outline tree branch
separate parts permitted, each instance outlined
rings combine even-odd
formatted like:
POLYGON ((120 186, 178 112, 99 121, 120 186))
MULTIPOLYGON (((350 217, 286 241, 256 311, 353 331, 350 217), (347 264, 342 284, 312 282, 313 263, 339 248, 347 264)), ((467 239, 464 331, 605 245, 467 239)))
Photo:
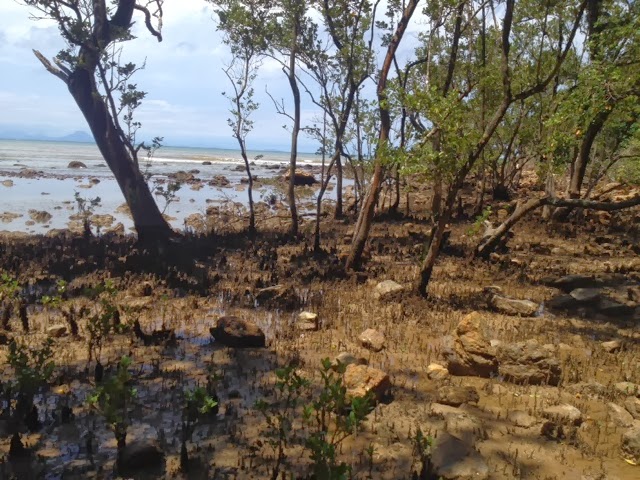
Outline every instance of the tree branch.
POLYGON ((55 66, 40 52, 36 49, 32 50, 34 54, 37 58, 43 65, 47 71, 60 79, 68 84, 69 76, 66 72, 55 66))

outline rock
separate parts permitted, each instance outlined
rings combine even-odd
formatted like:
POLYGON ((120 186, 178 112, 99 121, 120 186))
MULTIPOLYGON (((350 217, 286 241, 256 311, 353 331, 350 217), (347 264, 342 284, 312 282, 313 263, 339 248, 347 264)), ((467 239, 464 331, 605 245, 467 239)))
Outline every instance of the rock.
POLYGON ((2 212, 4 213, 0 213, 0 220, 4 223, 9 223, 18 218, 22 217, 22 215, 11 212, 2 212))
POLYGON ((255 294, 255 298, 260 306, 271 308, 278 308, 289 311, 298 308, 300 301, 293 287, 287 287, 283 285, 276 285, 266 288, 258 289, 255 294))
POLYGON ((52 216, 49 212, 45 211, 37 211, 39 210, 30 209, 28 212, 31 219, 35 222, 41 223, 45 223, 51 220, 52 216))
POLYGON ((102 228, 102 229, 111 227, 115 221, 115 217, 109 214, 93 214, 90 218, 91 223, 96 226, 102 228))
POLYGON ((10 333, 6 331, 2 330, 0 330, 0 345, 7 345, 11 342, 12 338, 10 333))
POLYGON ((210 332, 217 342, 229 347, 242 348, 256 348, 265 347, 265 336, 263 331, 253 322, 233 316, 225 316, 218 319, 216 326, 211 328, 210 332))
POLYGON ((504 314, 518 316, 526 316, 528 317, 535 316, 539 308, 538 304, 529 300, 525 300, 510 298, 502 295, 494 294, 489 298, 489 306, 496 311, 504 314))
POLYGON ((461 412, 458 414, 449 414, 445 416, 445 429, 451 434, 462 440, 466 443, 472 444, 479 440, 486 440, 487 436, 485 429, 480 420, 470 415, 466 412, 461 412))
POLYGON ((55 338, 59 338, 67 335, 67 326, 62 324, 57 324, 47 328, 47 335, 50 337, 55 338))
POLYGON ((564 311, 571 310, 578 308, 579 304, 571 295, 566 294, 562 294, 556 296, 545 302, 545 307, 546 307, 552 310, 560 310, 564 311))
POLYGON ((507 417, 510 422, 519 427, 528 428, 538 423, 538 420, 534 417, 521 410, 514 410, 509 413, 507 417))
POLYGON ((196 181, 196 176, 192 173, 181 171, 176 172, 168 174, 167 177, 178 183, 192 183, 196 181))
POLYGON ((626 409, 632 416, 636 420, 640 420, 640 400, 636 397, 628 397, 625 401, 624 405, 626 409))
POLYGON ((374 329, 366 329, 359 337, 361 344, 366 348, 375 352, 380 352, 384 348, 385 344, 385 339, 384 335, 380 332, 374 329))
POLYGON ((105 234, 122 235, 126 234, 125 233, 125 229, 124 225, 120 222, 117 223, 117 224, 112 227, 105 230, 105 234))
POLYGON ((592 276, 578 275, 567 275, 568 276, 546 282, 551 286, 559 289, 566 293, 568 293, 579 288, 593 288, 600 287, 604 284, 602 281, 592 276))
POLYGON ((304 311, 298 315, 298 322, 296 326, 299 330, 308 331, 317 331, 319 327, 318 317, 319 316, 315 313, 304 311))
POLYGON ((344 376, 344 384, 347 389, 347 395, 351 397, 363 397, 371 392, 376 401, 381 401, 386 395, 391 386, 390 379, 386 373, 380 370, 368 366, 362 365, 349 364, 346 368, 344 376))
POLYGON ((210 161, 203 161, 201 164, 204 166, 208 166, 212 165, 212 162, 210 161))
POLYGON ((543 415, 557 423, 569 425, 581 425, 583 417, 579 409, 569 404, 561 404, 549 407, 543 410, 543 415))
POLYGON ((381 301, 386 301, 396 297, 404 290, 403 286, 392 280, 386 280, 381 282, 376 285, 374 294, 375 298, 381 301))
POLYGON ((615 424, 621 427, 628 427, 632 426, 634 421, 634 417, 624 408, 610 401, 607 405, 609 419, 615 424))
POLYGON ((594 382, 581 382, 567 386, 567 391, 573 394, 583 394, 595 396, 604 396, 607 390, 607 388, 602 384, 598 382, 592 381, 594 382))
POLYGON ((631 382, 619 382, 614 385, 614 389, 619 393, 628 396, 640 396, 640 385, 635 384, 631 382))
POLYGON ((337 369, 338 365, 341 364, 345 366, 353 364, 358 365, 366 365, 367 363, 366 359, 356 357, 350 353, 346 352, 342 352, 338 354, 332 363, 333 370, 337 369))
POLYGON ((438 403, 432 403, 429 410, 429 416, 445 419, 448 415, 462 415, 466 413, 462 409, 455 407, 438 403))
POLYGON ((495 356, 495 350, 489 343, 481 331, 480 322, 481 317, 479 313, 473 312, 463 317, 457 327, 454 336, 444 340, 444 347, 443 352, 448 362, 448 370, 453 375, 467 375, 485 377, 490 377, 498 373, 498 362, 495 356))
POLYGON ((532 385, 538 385, 543 384, 558 385, 562 373, 560 363, 549 350, 543 348, 534 340, 530 340, 526 342, 520 342, 512 344, 504 344, 498 348, 497 355, 499 362, 499 373, 507 380, 514 383, 532 385))
MULTIPOLYGON (((311 172, 307 172, 300 170, 296 170, 294 176, 294 185, 299 186, 306 186, 315 184, 317 181, 314 176, 311 172)), ((290 172, 287 172, 284 177, 284 180, 288 182, 290 177, 290 172)))
POLYGON ((80 161, 70 161, 67 168, 74 169, 82 169, 87 168, 86 164, 80 161))
POLYGON ((137 440, 127 444, 121 453, 118 460, 119 464, 119 470, 126 472, 142 470, 158 470, 164 468, 164 453, 156 441, 148 440, 137 440))
POLYGON ((447 368, 439 364, 433 363, 427 366, 427 377, 432 380, 440 381, 449 378, 450 374, 447 368))
POLYGON ((215 175, 212 180, 208 181, 208 185, 214 187, 225 187, 229 186, 231 182, 223 175, 215 175))
POLYGON ((470 444, 448 433, 443 433, 438 436, 432 451, 431 460, 431 472, 434 478, 445 480, 483 480, 489 478, 489 468, 485 460, 478 452, 474 450, 470 444))
POLYGON ((633 314, 634 310, 633 306, 624 304, 606 297, 601 297, 597 307, 597 311, 602 314, 609 317, 623 317, 628 316, 633 314))
POLYGON ((602 342, 601 345, 604 350, 609 353, 615 353, 619 352, 622 348, 622 342, 619 340, 611 340, 613 341, 602 342))
POLYGON ((14 184, 13 180, 7 179, 9 180, 4 180, 0 183, 5 187, 12 187, 14 184))
POLYGON ((436 397, 438 403, 451 406, 458 407, 464 403, 477 403, 479 400, 479 395, 475 387, 471 386, 456 386, 446 385, 448 386, 443 386, 438 389, 436 397))
POLYGON ((640 425, 636 424, 636 425, 624 433, 622 437, 621 449, 622 457, 629 463, 633 465, 640 465, 640 425))
POLYGON ((578 302, 583 305, 585 304, 590 305, 596 305, 600 300, 602 296, 602 291, 597 288, 578 288, 570 291, 570 296, 578 302))

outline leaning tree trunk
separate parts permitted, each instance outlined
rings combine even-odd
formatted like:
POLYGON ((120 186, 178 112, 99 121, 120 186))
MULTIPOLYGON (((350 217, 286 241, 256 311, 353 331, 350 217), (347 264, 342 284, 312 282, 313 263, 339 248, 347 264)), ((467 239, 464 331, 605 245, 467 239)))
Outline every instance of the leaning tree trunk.
POLYGON ((173 232, 161 213, 154 199, 142 174, 133 161, 125 144, 121 139, 104 101, 97 88, 93 74, 87 70, 79 68, 70 75, 67 84, 70 92, 88 123, 97 145, 108 166, 112 171, 130 209, 136 231, 141 242, 168 238, 173 232))
POLYGON ((298 23, 294 21, 293 34, 293 43, 290 55, 288 78, 294 101, 294 115, 291 142, 290 165, 288 192, 288 199, 290 204, 291 224, 289 231, 290 235, 297 236, 299 227, 299 223, 295 198, 295 187, 298 141, 301 119, 301 99, 295 71, 298 35, 298 23))

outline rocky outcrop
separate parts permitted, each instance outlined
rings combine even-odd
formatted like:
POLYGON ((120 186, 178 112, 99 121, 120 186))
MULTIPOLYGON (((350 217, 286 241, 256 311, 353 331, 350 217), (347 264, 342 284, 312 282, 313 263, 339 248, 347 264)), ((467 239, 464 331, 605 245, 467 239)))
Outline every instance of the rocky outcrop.
POLYGON ((385 346, 385 336, 380 332, 374 329, 367 329, 363 331, 359 337, 360 342, 362 346, 372 351, 376 352, 380 352, 385 346))
POLYGON ((519 384, 536 385, 544 384, 555 385, 559 383, 562 371, 559 360, 547 349, 541 346, 534 340, 525 341, 512 344, 501 344, 497 350, 497 355, 499 363, 499 373, 508 381, 519 384))
POLYGON ((622 436, 621 451, 622 457, 628 462, 634 465, 640 465, 640 424, 635 423, 635 426, 626 431, 622 436))
POLYGON ((134 472, 144 470, 156 471, 164 468, 164 453, 156 441, 146 440, 138 440, 127 444, 119 455, 118 462, 118 468, 120 473, 129 472, 134 472))
POLYGON ((495 350, 483 334, 481 328, 481 318, 479 313, 473 312, 464 317, 459 323, 453 336, 444 339, 443 352, 448 362, 448 370, 453 375, 465 375, 485 377, 490 377, 498 373, 498 361, 495 355, 495 350))
POLYGON ((489 478, 489 467, 484 459, 469 443, 464 441, 459 438, 448 433, 444 433, 439 435, 433 449, 431 457, 431 472, 434 478, 445 480, 481 480, 489 478))
POLYGON ((500 294, 491 294, 488 300, 488 304, 493 310, 507 315, 531 317, 537 314, 539 307, 538 303, 528 300, 511 298, 500 294))
POLYGON ((73 169, 83 169, 87 168, 86 164, 80 161, 72 161, 68 163, 68 168, 73 169))
POLYGON ((465 403, 477 403, 479 400, 479 395, 475 387, 471 386, 458 386, 449 385, 438 388, 436 398, 438 403, 451 406, 458 407, 465 403))
POLYGON ((210 332, 216 341, 228 347, 241 348, 256 348, 265 347, 265 336, 263 331, 253 322, 233 316, 227 316, 218 319, 216 326, 211 328, 210 332))
POLYGON ((49 212, 45 211, 40 211, 32 209, 28 212, 30 217, 34 222, 41 223, 45 223, 51 220, 52 216, 49 212))
POLYGON ((391 387, 390 378, 385 372, 365 365, 349 364, 346 368, 344 376, 344 384, 347 389, 347 395, 350 397, 363 397, 371 393, 376 401, 380 401, 384 399, 391 387))
MULTIPOLYGON (((300 170, 296 170, 294 177, 294 185, 299 186, 305 186, 314 185, 317 181, 314 176, 311 172, 307 172, 300 170)), ((289 172, 284 175, 284 180, 288 182, 290 177, 290 173, 289 172)))
POLYGON ((403 286, 392 280, 386 280, 381 282, 376 285, 375 290, 374 297, 380 301, 387 301, 396 298, 403 292, 404 288, 403 286))
POLYGON ((317 331, 319 328, 319 324, 318 315, 315 313, 304 311, 298 315, 298 321, 295 327, 299 330, 306 331, 317 331))

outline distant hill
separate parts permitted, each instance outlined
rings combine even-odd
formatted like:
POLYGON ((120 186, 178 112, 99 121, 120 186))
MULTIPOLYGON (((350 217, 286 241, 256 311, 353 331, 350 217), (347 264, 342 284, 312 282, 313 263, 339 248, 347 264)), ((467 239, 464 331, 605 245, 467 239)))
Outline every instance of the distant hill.
POLYGON ((55 139, 56 141, 71 142, 93 143, 94 139, 92 135, 84 131, 76 131, 72 133, 55 139))
POLYGON ((77 131, 60 137, 56 137, 17 130, 6 130, 0 129, 0 139, 19 140, 51 141, 87 143, 95 143, 92 135, 84 131, 77 131))

